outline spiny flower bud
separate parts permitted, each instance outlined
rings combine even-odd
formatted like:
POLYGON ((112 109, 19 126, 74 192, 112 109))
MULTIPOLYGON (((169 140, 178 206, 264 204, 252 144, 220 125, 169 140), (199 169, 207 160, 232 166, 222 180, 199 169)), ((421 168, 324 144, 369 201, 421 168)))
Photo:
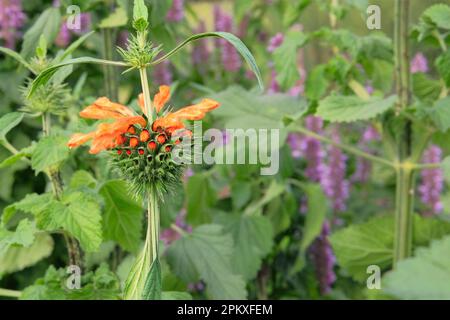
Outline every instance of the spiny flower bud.
POLYGON ((146 129, 142 130, 141 134, 140 135, 140 140, 141 142, 145 142, 149 140, 150 136, 149 132, 147 131, 149 130, 144 130, 146 129))

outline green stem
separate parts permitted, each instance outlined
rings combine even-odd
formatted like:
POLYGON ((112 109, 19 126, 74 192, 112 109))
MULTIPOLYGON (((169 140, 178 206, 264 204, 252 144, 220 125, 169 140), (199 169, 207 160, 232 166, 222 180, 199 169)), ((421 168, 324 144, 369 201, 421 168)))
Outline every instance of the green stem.
POLYGON ((417 170, 419 170, 430 169, 441 168, 442 164, 443 163, 425 163, 423 164, 413 164, 413 168, 417 170))
POLYGON ((386 159, 365 152, 357 148, 344 144, 335 141, 329 138, 320 135, 301 126, 296 126, 293 130, 309 136, 314 138, 325 143, 330 144, 348 152, 360 157, 391 167, 395 167, 394 163, 386 159))
POLYGON ((141 81, 141 84, 144 97, 144 101, 145 111, 146 115, 149 120, 150 124, 154 121, 152 119, 153 115, 152 106, 149 87, 146 68, 144 67, 143 67, 139 69, 141 81))
POLYGON ((150 265, 158 258, 159 246, 159 238, 160 216, 157 196, 155 191, 152 188, 149 193, 148 202, 148 215, 147 240, 149 241, 150 259, 150 265))
POLYGON ((0 296, 7 297, 15 298, 19 298, 20 297, 22 292, 20 291, 6 289, 0 288, 0 296))
MULTIPOLYGON (((105 90, 106 94, 111 100, 116 101, 118 100, 118 89, 117 78, 116 73, 112 65, 104 65, 103 67, 105 78, 104 84, 105 86, 105 90)), ((111 28, 102 28, 103 44, 103 58, 106 60, 114 60, 114 37, 115 31, 111 28)))
MULTIPOLYGON (((396 266, 399 261, 410 256, 412 251, 413 210, 414 198, 414 166, 410 165, 410 161, 412 153, 412 125, 411 121, 407 119, 403 119, 403 123, 396 138, 397 148, 396 185, 395 231, 394 244, 394 258, 393 265, 396 266)), ((409 106, 410 100, 410 92, 411 88, 410 83, 409 58, 408 28, 409 18, 409 0, 396 0, 395 5, 395 35, 394 39, 395 59, 396 89, 398 97, 397 109, 399 114, 409 106)))
MULTIPOLYGON (((67 249, 68 250, 69 264, 72 265, 82 266, 81 261, 81 255, 79 247, 77 240, 65 232, 63 234, 67 249)), ((45 171, 52 185, 53 193, 56 199, 60 200, 62 196, 63 192, 63 182, 61 178, 60 171, 56 169, 50 169, 45 171)), ((43 135, 46 136, 50 135, 51 123, 50 113, 44 113, 42 117, 43 121, 42 125, 43 135)))

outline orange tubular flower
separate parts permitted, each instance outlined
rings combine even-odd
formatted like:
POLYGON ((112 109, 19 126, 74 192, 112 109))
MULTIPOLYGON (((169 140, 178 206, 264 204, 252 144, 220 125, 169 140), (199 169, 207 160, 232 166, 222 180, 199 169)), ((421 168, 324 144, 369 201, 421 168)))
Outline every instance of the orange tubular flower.
POLYGON ((81 117, 93 119, 115 119, 115 121, 111 123, 103 123, 99 125, 96 131, 86 134, 77 133, 73 135, 68 143, 68 147, 72 148, 76 147, 92 139, 93 141, 90 151, 91 154, 95 154, 103 150, 110 149, 124 142, 122 136, 132 125, 137 124, 145 128, 146 124, 146 120, 141 116, 136 116, 131 109, 119 104, 111 102, 110 100, 104 97, 98 99, 91 105, 80 112, 81 117))
MULTIPOLYGON (((76 147, 92 139, 93 141, 90 149, 90 153, 95 154, 101 151, 127 145, 132 148, 139 147, 145 147, 145 143, 150 139, 152 134, 159 135, 157 140, 162 146, 166 141, 165 135, 170 140, 171 135, 178 130, 185 130, 184 134, 192 134, 185 127, 182 120, 201 120, 206 114, 206 113, 219 107, 219 103, 210 99, 203 99, 200 103, 183 108, 175 112, 168 112, 163 114, 162 110, 164 106, 170 98, 170 90, 169 86, 164 85, 159 87, 159 92, 154 96, 153 105, 158 116, 157 118, 151 125, 147 123, 144 117, 135 115, 131 109, 117 103, 111 102, 108 98, 104 97, 98 99, 92 104, 80 112, 81 117, 92 119, 114 119, 113 123, 100 123, 96 131, 87 134, 77 133, 73 135, 68 143, 69 148, 76 147), (135 125, 141 126, 137 133, 135 125)), ((141 93, 138 98, 138 104, 145 115, 144 99, 141 93)), ((156 149, 156 144, 152 141, 147 146, 151 151, 156 149)), ((133 152, 131 150, 127 149, 125 153, 130 156, 133 152)), ((143 155, 144 153, 141 148, 138 154, 143 155)), ((121 151, 119 155, 124 154, 121 151)))

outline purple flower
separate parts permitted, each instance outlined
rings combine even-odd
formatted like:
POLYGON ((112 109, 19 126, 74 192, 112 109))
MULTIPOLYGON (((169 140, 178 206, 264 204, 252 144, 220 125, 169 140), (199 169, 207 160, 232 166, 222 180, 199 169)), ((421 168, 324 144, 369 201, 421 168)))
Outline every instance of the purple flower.
POLYGON ((284 36, 283 34, 279 32, 269 40, 269 43, 267 47, 267 51, 270 53, 272 53, 282 44, 284 40, 284 36))
POLYGON ((88 32, 91 28, 91 17, 90 13, 83 13, 81 14, 80 15, 80 23, 79 28, 77 28, 71 29, 72 33, 77 35, 81 35, 88 32))
POLYGON ((330 232, 330 225, 327 220, 323 225, 321 234, 313 243, 310 248, 310 252, 311 256, 315 269, 317 281, 318 281, 321 294, 324 295, 330 293, 333 284, 336 280, 336 276, 333 269, 336 261, 335 257, 333 253, 332 248, 328 239, 330 232))
MULTIPOLYGON (((441 168, 434 168, 430 169, 426 169, 421 171, 421 183, 418 188, 421 200, 427 208, 423 215, 428 216, 441 213, 443 209, 443 205, 440 198, 443 188, 443 172, 441 168)), ((426 149, 423 156, 423 163, 441 163, 442 153, 441 148, 435 145, 432 145, 426 149)))
MULTIPOLYGON (((307 166, 305 171, 305 175, 313 182, 320 182, 322 177, 324 168, 323 161, 325 155, 320 141, 312 137, 304 136, 301 142, 300 149, 301 153, 306 160, 307 166)), ((322 132, 323 126, 323 120, 319 117, 313 116, 309 116, 305 118, 305 127, 309 130, 319 134, 322 132)))
POLYGON ((424 72, 424 73, 428 71, 429 70, 428 66, 428 62, 426 58, 423 54, 419 52, 412 58, 410 69, 411 73, 424 72))
MULTIPOLYGON (((343 153, 341 149, 335 146, 331 146, 328 151, 328 160, 327 164, 323 166, 323 171, 320 182, 325 193, 331 201, 334 212, 341 212, 346 210, 346 201, 349 196, 349 181, 345 179, 346 173, 346 166, 347 156, 343 153)), ((336 127, 332 134, 332 139, 337 142, 340 142, 340 135, 336 127)))
POLYGON ((157 85, 168 85, 173 82, 172 81, 172 74, 170 62, 169 60, 165 60, 155 66, 153 72, 153 77, 157 85))
MULTIPOLYGON (((372 162, 364 158, 358 157, 356 165, 356 169, 354 173, 351 178, 351 182, 358 182, 363 183, 369 180, 372 167, 372 162)), ((370 142, 380 140, 380 136, 378 132, 375 127, 369 126, 364 132, 361 138, 359 143, 359 147, 364 151, 368 153, 374 153, 370 150, 369 145, 370 142)))
MULTIPOLYGON (((238 71, 241 67, 241 62, 240 57, 234 46, 227 41, 223 39, 217 39, 216 43, 220 47, 221 51, 221 58, 223 66, 226 71, 234 72, 238 71)), ((229 32, 233 33, 233 20, 231 16, 223 12, 217 4, 214 8, 215 26, 216 31, 229 32)))
POLYGON ((168 12, 166 16, 166 19, 171 22, 177 22, 181 21, 184 17, 184 0, 173 0, 172 5, 168 12))
POLYGON ((293 158, 300 158, 302 154, 301 147, 301 136, 298 134, 294 133, 290 133, 287 138, 287 142, 291 149, 291 154, 293 158))
MULTIPOLYGON (((165 245, 169 245, 173 242, 180 238, 181 235, 175 230, 172 228, 167 228, 161 232, 160 238, 164 243, 165 245)), ((192 227, 185 222, 186 214, 187 214, 185 209, 182 209, 178 215, 175 220, 175 225, 185 231, 189 233, 192 232, 192 227)))
MULTIPOLYGON (((192 53, 192 60, 193 64, 198 66, 203 67, 208 63, 210 53, 205 39, 197 41, 196 40, 192 53)), ((204 33, 206 30, 205 23, 206 22, 202 21, 196 30, 196 33, 204 33)))
POLYGON ((279 93, 280 91, 280 87, 276 79, 277 74, 275 70, 272 70, 271 73, 270 83, 268 89, 267 93, 270 94, 279 93))
POLYGON ((63 48, 68 46, 69 42, 70 44, 71 35, 70 31, 65 20, 64 20, 60 28, 60 30, 55 40, 55 44, 58 46, 63 48))
POLYGON ((0 40, 3 40, 4 46, 13 49, 15 46, 16 40, 20 37, 21 33, 18 31, 23 25, 25 21, 26 17, 22 10, 21 1, 19 0, 0 0, 0 40))

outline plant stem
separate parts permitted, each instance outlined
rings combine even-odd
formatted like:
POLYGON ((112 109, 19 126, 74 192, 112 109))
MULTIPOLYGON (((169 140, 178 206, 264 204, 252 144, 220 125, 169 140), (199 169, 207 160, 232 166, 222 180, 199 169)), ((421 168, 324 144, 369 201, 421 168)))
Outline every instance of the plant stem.
MULTIPOLYGON (((394 244, 394 258, 393 265, 396 266, 399 261, 408 257, 411 255, 412 247, 413 214, 414 192, 414 173, 413 166, 408 165, 412 152, 412 122, 405 118, 396 138, 397 148, 396 185, 395 231, 394 244)), ((398 97, 397 109, 398 115, 407 108, 410 102, 410 85, 409 56, 408 30, 409 18, 409 0, 396 0, 395 5, 395 31, 394 38, 395 60, 396 90, 398 97)))
POLYGON ((20 291, 6 289, 0 288, 0 296, 7 297, 15 298, 19 298, 20 297, 22 292, 20 291))
POLYGON ((355 155, 391 167, 395 167, 394 163, 386 159, 365 152, 359 149, 345 144, 339 143, 329 138, 320 135, 301 126, 296 126, 293 130, 309 136, 314 138, 325 143, 330 144, 339 148, 355 155))
POLYGON ((160 216, 157 196, 155 191, 152 188, 149 193, 148 202, 148 222, 147 237, 150 241, 150 266, 154 260, 158 258, 159 246, 159 234, 160 216))
MULTIPOLYGON (((111 100, 116 101, 118 100, 118 87, 116 73, 112 65, 104 65, 103 67, 105 79, 104 83, 105 87, 105 93, 111 100)), ((106 60, 114 60, 114 42, 113 42, 115 31, 113 28, 102 28, 103 44, 103 58, 106 60)))
MULTIPOLYGON (((66 245, 68 251, 69 263, 71 265, 76 265, 81 267, 81 255, 77 240, 65 232, 63 234, 66 245)), ((60 200, 62 196, 63 192, 63 182, 61 178, 60 171, 56 169, 50 169, 45 171, 52 185, 53 193, 56 199, 60 200)), ((50 134, 51 122, 50 113, 44 113, 42 117, 43 117, 43 121, 42 126, 44 136, 48 136, 50 134)))
POLYGON ((141 81, 142 89, 144 97, 144 101, 145 111, 146 115, 149 120, 150 123, 152 123, 152 118, 153 114, 152 110, 152 106, 149 87, 148 83, 147 72, 145 67, 143 67, 139 69, 141 81))

